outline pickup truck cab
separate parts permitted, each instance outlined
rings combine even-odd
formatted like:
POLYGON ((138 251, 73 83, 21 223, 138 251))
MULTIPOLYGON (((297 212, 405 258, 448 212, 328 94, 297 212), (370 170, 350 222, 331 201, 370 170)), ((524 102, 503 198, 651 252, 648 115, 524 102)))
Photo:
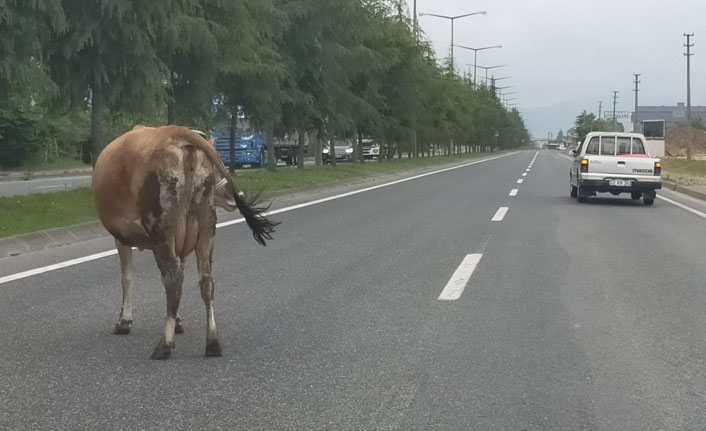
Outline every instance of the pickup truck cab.
POLYGON ((572 154, 574 158, 570 171, 570 195, 577 198, 579 202, 583 202, 590 196, 594 196, 598 193, 609 193, 616 195, 623 193, 630 193, 632 200, 638 200, 642 197, 645 205, 652 205, 656 196, 656 190, 661 188, 661 159, 651 157, 643 135, 636 133, 593 132, 588 134, 586 138, 572 154))

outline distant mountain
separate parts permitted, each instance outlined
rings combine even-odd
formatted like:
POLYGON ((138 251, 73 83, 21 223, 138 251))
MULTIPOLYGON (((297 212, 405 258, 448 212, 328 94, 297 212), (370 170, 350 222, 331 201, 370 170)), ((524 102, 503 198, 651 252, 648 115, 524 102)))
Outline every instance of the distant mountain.
MULTIPOLYGON (((533 138, 540 139, 546 139, 549 132, 551 132, 554 138, 559 130, 566 132, 569 128, 574 127, 574 123, 577 116, 584 110, 590 113, 598 114, 597 109, 597 103, 590 104, 579 101, 566 101, 550 106, 545 107, 523 108, 521 112, 526 125, 533 138)), ((630 125, 624 122, 625 129, 630 131, 630 125)))
POLYGON ((574 125, 575 118, 586 108, 588 112, 592 112, 579 102, 573 101, 569 101, 546 107, 522 108, 522 115, 526 125, 532 137, 539 139, 545 139, 550 131, 554 137, 560 129, 565 132, 574 125))

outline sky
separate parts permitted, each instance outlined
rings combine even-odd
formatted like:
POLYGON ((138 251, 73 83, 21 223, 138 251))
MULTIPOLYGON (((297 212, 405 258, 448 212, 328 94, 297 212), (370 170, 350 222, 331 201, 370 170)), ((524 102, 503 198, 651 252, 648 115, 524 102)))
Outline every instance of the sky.
MULTIPOLYGON (((497 82, 499 86, 513 85, 504 92, 518 92, 507 97, 518 97, 515 101, 533 136, 539 137, 572 127, 574 118, 584 109, 597 114, 599 101, 603 101, 603 110, 612 111, 613 90, 619 90, 616 111, 634 111, 634 73, 640 73, 639 105, 674 105, 678 102, 686 102, 686 40, 683 33, 696 33, 692 38, 691 77, 692 105, 706 105, 706 20, 706 0, 639 1, 635 0, 417 0, 417 12, 452 16, 487 10, 487 15, 477 15, 455 20, 454 44, 474 47, 500 45, 504 48, 479 51, 477 64, 485 66, 504 64, 509 66, 488 71, 498 77, 512 76, 497 82)), ((418 20, 425 37, 430 40, 440 60, 448 56, 451 36, 450 20, 421 15, 418 20)), ((454 61, 458 68, 473 64, 473 51, 454 47, 454 61)), ((413 0, 407 0, 411 13, 413 0)), ((479 79, 486 71, 479 69, 479 79)))

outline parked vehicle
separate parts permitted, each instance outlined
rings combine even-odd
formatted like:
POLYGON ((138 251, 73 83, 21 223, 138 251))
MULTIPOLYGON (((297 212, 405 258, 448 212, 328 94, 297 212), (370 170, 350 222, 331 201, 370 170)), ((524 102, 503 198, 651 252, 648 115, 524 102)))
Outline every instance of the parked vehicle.
POLYGON ((638 200, 642 197, 645 205, 652 205, 656 196, 656 190, 661 189, 661 159, 651 157, 644 136, 636 133, 593 132, 588 134, 586 138, 577 149, 571 152, 574 158, 570 171, 570 195, 577 198, 579 202, 583 202, 590 196, 594 196, 598 193, 609 193, 616 195, 623 193, 630 193, 632 200, 638 200))
POLYGON ((362 139, 362 151, 364 159, 375 159, 379 158, 380 154, 380 146, 371 139, 362 139))
MULTIPOLYGON (((350 143, 343 141, 335 141, 334 146, 335 158, 336 162, 344 162, 352 160, 353 152, 353 147, 350 143)), ((324 144, 322 151, 322 160, 324 164, 331 163, 331 158, 330 149, 331 141, 327 142, 329 143, 324 144)))
MULTIPOLYGON (((258 168, 268 163, 268 154, 266 142, 264 135, 258 132, 242 132, 236 134, 235 145, 235 168, 241 168, 247 165, 254 168, 258 168)), ((275 155, 275 159, 284 161, 288 165, 294 164, 294 155, 296 150, 294 146, 285 141, 276 141, 274 147, 275 155)), ((230 163, 230 136, 227 132, 216 136, 215 141, 215 147, 222 161, 228 166, 230 163)))
MULTIPOLYGON (((256 133, 250 133, 248 134, 237 134, 235 138, 235 167, 238 168, 248 165, 254 168, 258 168, 267 162, 267 152, 264 138, 262 134, 256 133)), ((230 136, 227 134, 216 136, 215 143, 216 149, 222 161, 228 166, 230 165, 230 136)))

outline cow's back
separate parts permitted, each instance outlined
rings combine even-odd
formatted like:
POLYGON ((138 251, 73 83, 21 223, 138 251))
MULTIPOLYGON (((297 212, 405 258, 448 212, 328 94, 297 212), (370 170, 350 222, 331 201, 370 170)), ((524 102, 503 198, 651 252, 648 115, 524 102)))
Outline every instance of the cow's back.
MULTIPOLYGON (((213 167, 202 152, 189 143, 185 137, 191 138, 189 129, 180 127, 169 126, 157 128, 138 128, 121 136, 107 146, 97 160, 93 175, 93 191, 99 218, 108 231, 124 244, 144 248, 152 248, 153 244, 176 236, 178 255, 186 255, 193 249, 199 218, 215 212, 213 201, 214 178, 213 167)), ((210 223, 210 216, 203 219, 210 223)))

